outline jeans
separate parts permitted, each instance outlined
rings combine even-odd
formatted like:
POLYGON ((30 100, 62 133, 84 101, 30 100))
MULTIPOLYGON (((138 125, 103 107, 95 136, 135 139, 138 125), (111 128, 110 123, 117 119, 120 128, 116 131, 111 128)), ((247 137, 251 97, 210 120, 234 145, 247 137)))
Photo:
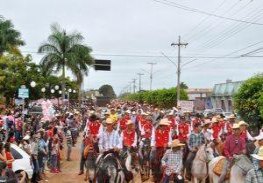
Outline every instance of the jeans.
POLYGON ((196 155, 196 152, 189 152, 188 156, 186 160, 185 166, 187 175, 191 175, 191 171, 192 163, 196 155))
POLYGON ((38 173, 39 171, 39 164, 37 156, 35 159, 34 155, 32 159, 34 169, 33 167, 33 169, 34 173, 38 173))
POLYGON ((80 167, 80 171, 84 171, 85 158, 84 157, 84 142, 82 142, 80 151, 81 153, 80 167))
POLYGON ((38 156, 39 170, 42 174, 44 171, 44 164, 43 160, 44 156, 40 154, 38 156))
POLYGON ((67 160, 70 160, 70 157, 72 149, 72 144, 67 144, 67 160))
POLYGON ((57 167, 57 154, 53 154, 55 155, 51 155, 51 165, 52 169, 56 169, 57 167))

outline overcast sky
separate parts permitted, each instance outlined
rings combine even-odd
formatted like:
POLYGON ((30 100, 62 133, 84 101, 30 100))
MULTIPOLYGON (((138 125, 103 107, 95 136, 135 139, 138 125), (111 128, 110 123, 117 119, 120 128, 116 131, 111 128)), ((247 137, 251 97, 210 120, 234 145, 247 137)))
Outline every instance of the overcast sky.
MULTIPOLYGON (((200 13, 187 11, 177 8, 178 4, 229 18, 252 22, 263 23, 262 0, 168 0, 157 0, 167 4, 162 4, 152 0, 46 0, 42 1, 36 0, 0 0, 0 14, 7 19, 11 19, 15 26, 21 33, 26 45, 21 48, 24 54, 29 53, 33 55, 34 61, 38 63, 43 55, 39 55, 35 53, 41 43, 45 41, 50 33, 50 25, 56 21, 69 32, 76 30, 82 33, 85 38, 85 43, 93 49, 92 55, 98 59, 112 59, 112 72, 95 71, 91 70, 83 85, 85 89, 95 89, 104 84, 111 84, 118 94, 135 78, 139 81, 137 73, 143 72, 142 81, 142 89, 149 89, 149 76, 150 66, 147 62, 155 62, 153 80, 153 88, 168 88, 176 85, 176 66, 166 58, 162 56, 161 52, 170 57, 173 61, 177 63, 177 47, 171 47, 171 42, 177 42, 179 34, 183 42, 190 43, 187 47, 181 49, 182 59, 182 64, 193 61, 182 68, 181 80, 192 88, 201 87, 212 88, 214 84, 224 82, 227 78, 234 81, 246 79, 254 74, 262 72, 263 62, 261 58, 251 57, 238 57, 241 55, 259 48, 263 47, 263 25, 257 25, 238 22, 207 15, 200 13), (216 59, 210 57, 221 57, 216 59)), ((252 54, 259 56, 263 53, 252 54)))

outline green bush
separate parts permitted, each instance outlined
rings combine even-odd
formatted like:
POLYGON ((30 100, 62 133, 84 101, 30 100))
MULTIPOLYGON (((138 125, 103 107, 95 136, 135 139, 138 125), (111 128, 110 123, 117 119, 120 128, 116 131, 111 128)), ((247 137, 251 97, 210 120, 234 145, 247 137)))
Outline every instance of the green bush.
MULTIPOLYGON (((139 92, 134 94, 125 95, 124 100, 140 102, 141 103, 145 103, 156 106, 162 108, 170 108, 178 105, 176 103, 177 95, 176 88, 171 88, 169 89, 161 89, 150 91, 139 92)), ((188 100, 188 97, 186 92, 184 91, 186 90, 180 90, 180 99, 183 100, 188 100)))

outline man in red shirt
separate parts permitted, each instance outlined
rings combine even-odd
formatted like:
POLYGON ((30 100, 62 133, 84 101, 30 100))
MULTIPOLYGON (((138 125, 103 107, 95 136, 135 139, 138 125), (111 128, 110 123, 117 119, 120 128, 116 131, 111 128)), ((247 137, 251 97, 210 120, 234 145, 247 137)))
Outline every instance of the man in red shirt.
POLYGON ((123 147, 124 151, 128 149, 129 148, 135 148, 137 145, 137 135, 135 129, 134 123, 130 120, 129 119, 126 123, 127 127, 126 129, 122 131, 121 138, 123 143, 123 147))
POLYGON ((224 147, 224 153, 226 157, 227 160, 225 164, 221 175, 218 182, 220 183, 224 182, 225 177, 228 169, 229 169, 231 164, 232 164, 233 158, 234 155, 245 154, 246 154, 246 146, 245 139, 240 136, 240 132, 241 133, 239 124, 235 123, 232 128, 233 132, 233 134, 229 135, 226 139, 224 147))
POLYGON ((213 134, 213 139, 214 139, 218 140, 220 136, 222 133, 222 127, 220 123, 219 122, 218 118, 214 117, 212 119, 212 128, 213 132, 212 136, 213 134))
POLYGON ((190 132, 190 125, 186 122, 185 117, 181 117, 181 120, 179 125, 178 126, 178 140, 179 138, 180 142, 185 143, 186 143, 186 142, 188 138, 188 136, 190 132))
POLYGON ((131 111, 127 110, 126 112, 125 110, 125 113, 123 117, 119 120, 118 127, 119 132, 121 132, 126 129, 127 126, 126 125, 127 121, 130 120, 130 115, 131 111))
POLYGON ((171 144, 172 141, 170 129, 170 123, 168 119, 166 118, 163 119, 162 118, 158 126, 154 132, 153 130, 151 141, 152 153, 151 160, 153 177, 155 182, 160 182, 161 178, 161 173, 160 169, 161 165, 161 159, 163 156, 165 152, 167 147, 171 144))

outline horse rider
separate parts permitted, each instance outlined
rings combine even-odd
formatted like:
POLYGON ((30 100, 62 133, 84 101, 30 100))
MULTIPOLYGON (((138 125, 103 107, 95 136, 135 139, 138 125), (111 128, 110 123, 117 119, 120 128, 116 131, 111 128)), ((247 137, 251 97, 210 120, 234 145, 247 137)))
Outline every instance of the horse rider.
POLYGON ((200 146, 204 144, 205 142, 205 138, 203 133, 202 132, 201 124, 198 122, 194 124, 193 125, 193 130, 190 135, 189 138, 189 142, 188 147, 190 151, 187 157, 185 165, 186 171, 186 177, 189 181, 191 178, 191 171, 192 161, 193 161, 198 150, 200 146))
POLYGON ((205 140, 206 142, 210 142, 214 139, 213 136, 213 132, 211 128, 211 120, 209 119, 205 119, 204 123, 202 125, 202 133, 204 134, 205 140))
POLYGON ((254 141, 255 140, 254 137, 253 138, 247 129, 248 125, 249 127, 248 123, 244 122, 245 121, 240 121, 239 124, 241 132, 241 135, 240 136, 244 138, 246 142, 250 141, 254 141))
POLYGON ((176 182, 184 182, 183 179, 182 173, 183 167, 183 152, 182 147, 186 145, 182 143, 177 139, 174 140, 173 140, 171 145, 171 149, 166 150, 166 151, 161 161, 162 163, 162 170, 164 170, 164 172, 163 183, 169 183, 169 179, 171 175, 174 175, 175 177, 176 182))
POLYGON ((159 169, 161 165, 161 159, 163 156, 165 152, 167 147, 171 144, 172 141, 170 127, 169 129, 170 123, 167 118, 163 118, 165 119, 161 119, 156 129, 154 130, 153 131, 151 141, 152 152, 151 155, 151 165, 153 177, 155 182, 159 182, 161 178, 161 173, 159 170, 159 169))
POLYGON ((168 113, 167 117, 170 122, 171 122, 170 126, 172 133, 172 137, 174 140, 177 136, 177 125, 176 120, 174 115, 174 111, 172 110, 171 109, 170 113, 168 113))
POLYGON ((178 126, 178 138, 180 141, 181 142, 186 143, 188 139, 188 137, 190 133, 190 126, 186 121, 184 116, 183 115, 180 119, 180 122, 178 126))
POLYGON ((228 118, 228 122, 227 120, 224 126, 224 132, 227 136, 232 134, 232 128, 235 122, 236 118, 234 114, 231 114, 228 118))
POLYGON ((219 140, 222 133, 223 133, 223 129, 220 122, 219 123, 219 119, 217 117, 213 117, 212 120, 212 127, 213 135, 213 139, 219 140))
POLYGON ((130 121, 130 117, 131 111, 130 110, 126 110, 124 115, 118 122, 118 130, 120 133, 124 130, 126 129, 126 124, 129 119, 130 121))
POLYGON ((103 129, 103 126, 100 121, 95 114, 92 114, 89 118, 86 124, 86 126, 84 130, 84 132, 85 132, 87 136, 92 136, 92 137, 94 140, 94 148, 97 153, 99 153, 98 140, 98 136, 103 129))
POLYGON ((240 132, 240 127, 238 123, 234 123, 232 129, 233 133, 231 135, 227 136, 224 147, 224 154, 226 157, 226 161, 223 168, 222 172, 219 179, 218 183, 220 183, 224 182, 224 181, 228 168, 229 170, 233 162, 233 159, 234 155, 245 154, 246 154, 246 144, 245 139, 240 136, 241 130, 240 132))
MULTIPOLYGON (((256 147, 253 153, 253 154, 257 154, 258 153, 260 148, 263 147, 263 135, 261 132, 258 136, 254 137, 255 139, 256 141, 257 139, 258 147, 256 147)), ((257 165, 258 161, 257 159, 253 158, 252 161, 253 165, 257 165)))
POLYGON ((122 141, 123 139, 123 150, 125 151, 132 148, 133 149, 137 147, 137 132, 136 134, 134 123, 130 120, 129 119, 126 123, 127 128, 126 129, 122 131, 121 136, 122 141))
POLYGON ((263 182, 263 147, 260 147, 258 153, 256 154, 252 154, 251 156, 258 161, 255 161, 258 163, 253 164, 253 168, 250 170, 248 172, 246 176, 245 183, 259 183, 263 182))

